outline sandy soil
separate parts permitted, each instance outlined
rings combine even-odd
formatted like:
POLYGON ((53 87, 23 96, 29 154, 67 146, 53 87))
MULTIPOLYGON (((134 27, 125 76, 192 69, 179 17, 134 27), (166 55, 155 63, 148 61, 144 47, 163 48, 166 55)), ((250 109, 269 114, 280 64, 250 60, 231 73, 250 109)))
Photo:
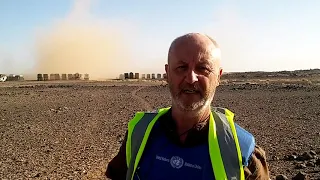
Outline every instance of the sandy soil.
MULTIPOLYGON (((128 120, 133 117, 136 111, 150 110, 170 105, 170 97, 167 86, 160 82, 145 83, 141 82, 120 83, 116 82, 13 82, 0 83, 0 179, 105 179, 104 174, 107 164, 117 152, 124 135, 128 120)), ((310 178, 315 179, 320 178, 320 165, 308 166, 301 169, 296 169, 296 165, 300 161, 289 161, 284 158, 293 153, 301 154, 306 151, 314 150, 317 154, 315 158, 320 158, 320 87, 309 85, 224 85, 219 87, 213 105, 217 106, 226 107, 236 113, 236 122, 256 136, 257 143, 264 148, 267 153, 272 178, 279 174, 283 174, 290 178, 296 175, 299 171, 306 172, 310 178)))

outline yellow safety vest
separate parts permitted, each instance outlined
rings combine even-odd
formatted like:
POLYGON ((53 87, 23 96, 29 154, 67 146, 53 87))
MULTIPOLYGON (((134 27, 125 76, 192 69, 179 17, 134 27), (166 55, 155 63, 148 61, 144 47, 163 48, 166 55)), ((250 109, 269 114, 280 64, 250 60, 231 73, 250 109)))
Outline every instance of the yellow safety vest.
MULTIPOLYGON (((245 180, 244 173, 241 152, 236 130, 233 120, 234 115, 229 109, 213 107, 210 115, 208 137, 210 158, 214 174, 216 180, 245 180)), ((170 107, 160 109, 155 113, 137 112, 132 120, 128 123, 128 135, 126 143, 126 160, 128 169, 127 172, 126 180, 132 180, 141 158, 149 136, 153 127, 160 116, 164 115, 170 108, 170 107)))

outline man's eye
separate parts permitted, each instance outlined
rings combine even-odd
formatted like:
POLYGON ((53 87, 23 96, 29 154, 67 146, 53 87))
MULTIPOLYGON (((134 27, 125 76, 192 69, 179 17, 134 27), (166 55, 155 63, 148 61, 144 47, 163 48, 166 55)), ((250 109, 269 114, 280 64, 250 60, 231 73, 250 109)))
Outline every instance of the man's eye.
POLYGON ((210 71, 210 69, 206 67, 200 67, 200 69, 206 71, 210 71))
POLYGON ((188 68, 185 66, 178 66, 179 67, 176 69, 180 70, 184 70, 188 68))
POLYGON ((206 73, 211 73, 212 70, 210 68, 203 66, 198 68, 201 70, 199 71, 206 73))

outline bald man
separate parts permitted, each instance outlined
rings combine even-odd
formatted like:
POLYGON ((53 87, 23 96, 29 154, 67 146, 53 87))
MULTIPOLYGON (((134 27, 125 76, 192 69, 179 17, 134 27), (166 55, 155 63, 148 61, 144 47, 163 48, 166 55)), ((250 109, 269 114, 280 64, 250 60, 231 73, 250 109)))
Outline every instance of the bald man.
POLYGON ((206 35, 198 33, 189 33, 175 39, 171 44, 168 55, 168 63, 164 66, 172 99, 172 103, 170 107, 161 108, 154 112, 137 112, 135 116, 128 124, 128 130, 125 135, 125 139, 118 153, 110 162, 105 175, 113 180, 122 179, 132 179, 136 180, 159 179, 173 180, 182 179, 229 179, 233 180, 256 179, 269 179, 269 173, 264 151, 256 145, 253 135, 233 122, 233 113, 226 108, 211 107, 216 89, 219 84, 222 73, 220 66, 221 56, 219 46, 213 39, 206 35))

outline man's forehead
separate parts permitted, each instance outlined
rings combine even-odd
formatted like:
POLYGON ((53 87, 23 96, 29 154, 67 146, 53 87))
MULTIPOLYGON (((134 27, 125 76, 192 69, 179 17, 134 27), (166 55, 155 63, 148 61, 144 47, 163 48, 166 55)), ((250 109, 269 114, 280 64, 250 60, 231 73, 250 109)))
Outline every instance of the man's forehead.
POLYGON ((202 34, 196 33, 192 33, 176 38, 171 45, 169 52, 169 59, 173 58, 174 59, 179 58, 183 58, 184 56, 188 57, 199 58, 199 60, 202 60, 220 59, 220 50, 217 44, 213 39, 208 36, 202 34))

